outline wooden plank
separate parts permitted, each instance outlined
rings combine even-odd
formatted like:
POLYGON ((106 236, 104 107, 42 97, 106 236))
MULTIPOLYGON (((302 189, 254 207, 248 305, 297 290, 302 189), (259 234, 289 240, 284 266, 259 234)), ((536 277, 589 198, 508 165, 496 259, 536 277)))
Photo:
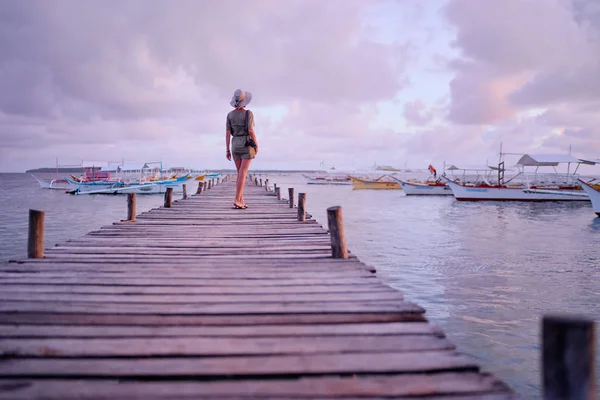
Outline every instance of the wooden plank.
POLYGON ((112 358, 91 359, 87 358, 9 359, 0 363, 0 378, 17 377, 70 377, 99 377, 109 378, 122 377, 144 379, 174 376, 193 379, 224 377, 265 376, 278 377, 310 375, 357 374, 424 373, 439 371, 478 371, 478 367, 472 359, 451 351, 422 351, 420 352, 406 352, 363 353, 359 355, 350 353, 303 355, 208 357, 162 358, 140 358, 134 359, 112 358))
POLYGON ((142 385, 136 382, 110 380, 96 381, 68 380, 29 380, 23 379, 18 381, 0 380, 0 399, 12 399, 17 400, 43 398, 54 399, 143 399, 207 398, 248 399, 316 399, 320 397, 329 399, 418 398, 432 399, 441 395, 445 399, 512 399, 505 385, 492 376, 470 372, 459 373, 449 372, 428 374, 409 374, 389 376, 331 377, 314 377, 306 376, 299 379, 215 381, 201 382, 180 381, 176 382, 147 382, 142 385))
MULTIPOLYGON (((104 273, 90 269, 87 271, 55 270, 41 271, 31 273, 27 272, 20 273, 16 272, 1 272, 0 279, 23 278, 21 279, 42 277, 45 279, 57 279, 83 277, 81 278, 98 276, 101 274, 107 278, 121 278, 125 277, 136 278, 156 278, 160 279, 164 278, 179 279, 209 279, 213 280, 222 279, 228 279, 222 275, 219 271, 209 270, 200 270, 195 272, 166 270, 153 272, 131 272, 124 270, 121 272, 108 272, 104 273)), ((248 272, 241 270, 236 274, 236 279, 250 279, 255 280, 309 278, 317 277, 324 281, 327 280, 341 278, 361 278, 368 279, 373 277, 372 273, 365 270, 353 269, 346 269, 342 271, 322 271, 317 273, 310 271, 304 272, 291 269, 282 269, 276 272, 268 271, 262 273, 255 271, 248 272)))
POLYGON ((212 325, 227 326, 270 325, 311 324, 379 323, 388 322, 418 322, 425 321, 423 314, 405 313, 343 313, 331 314, 321 313, 275 314, 255 315, 247 314, 235 315, 235 319, 230 315, 174 315, 112 314, 59 313, 47 312, 42 313, 30 312, 14 312, 4 313, 0 312, 0 324, 70 325, 98 325, 156 326, 208 326, 212 325))
POLYGON ((386 313, 421 314, 425 311, 420 307, 412 303, 404 301, 393 302, 389 301, 369 302, 364 301, 342 302, 313 302, 251 303, 253 302, 232 304, 196 303, 190 302, 177 304, 151 303, 138 304, 134 303, 64 303, 56 301, 49 302, 9 301, 4 300, 0 305, 0 312, 59 313, 113 314, 186 315, 253 315, 270 314, 351 313, 355 314, 368 313, 386 313))
POLYGON ((291 295, 291 294, 308 295, 347 293, 357 294, 366 293, 376 294, 381 293, 401 293, 389 287, 377 284, 351 285, 324 285, 272 286, 169 286, 157 285, 153 286, 101 285, 93 285, 64 284, 58 283, 56 284, 37 284, 33 285, 19 284, 0 285, 0 292, 8 294, 62 293, 83 294, 143 295, 153 294, 164 295, 190 294, 205 295, 227 295, 232 296, 252 294, 291 295))
POLYGON ((149 327, 139 326, 57 326, 19 325, 0 325, 0 338, 57 338, 112 337, 116 338, 133 337, 141 338, 178 337, 293 337, 301 336, 310 337, 340 337, 362 335, 433 335, 437 337, 445 337, 444 333, 438 326, 422 322, 415 322, 395 323, 328 324, 296 325, 223 326, 205 326, 201 327, 187 326, 153 326, 149 327))
POLYGON ((384 336, 367 335, 338 337, 316 336, 280 337, 192 337, 146 338, 108 338, 18 339, 0 339, 0 353, 4 358, 17 359, 23 357, 70 357, 173 357, 177 356, 200 357, 243 355, 325 354, 330 353, 340 353, 411 352, 445 350, 453 350, 454 346, 446 339, 428 335, 412 335, 384 336))
POLYGON ((288 278, 282 279, 278 278, 257 280, 251 279, 224 278, 220 279, 174 278, 161 278, 160 280, 144 277, 139 277, 135 278, 123 276, 118 277, 100 276, 64 277, 52 278, 48 277, 33 276, 30 278, 25 278, 16 276, 9 278, 4 276, 4 274, 0 274, 0 284, 8 285, 19 284, 37 284, 46 285, 50 283, 60 285, 100 285, 123 286, 205 286, 213 287, 220 286, 234 287, 255 286, 255 287, 264 286, 278 287, 285 286, 304 286, 314 284, 347 285, 357 285, 381 282, 376 277, 338 278, 328 281, 316 277, 298 278, 288 278))
POLYGON ((233 294, 219 295, 213 294, 203 295, 179 293, 170 295, 162 294, 158 295, 108 294, 30 293, 0 292, 0 301, 19 301, 46 302, 50 301, 63 302, 139 303, 153 303, 174 304, 197 303, 270 303, 299 302, 345 302, 358 301, 365 302, 374 301, 378 302, 387 301, 403 301, 403 296, 398 292, 352 293, 335 293, 317 294, 313 293, 305 294, 296 293, 288 294, 233 294))

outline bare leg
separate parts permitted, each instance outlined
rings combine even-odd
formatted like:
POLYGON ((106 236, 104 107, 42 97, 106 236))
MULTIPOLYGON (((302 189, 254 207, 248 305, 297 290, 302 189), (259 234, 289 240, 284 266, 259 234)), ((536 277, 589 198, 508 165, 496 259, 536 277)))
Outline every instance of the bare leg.
POLYGON ((248 170, 252 159, 242 159, 240 168, 238 170, 238 176, 236 184, 236 193, 235 204, 241 206, 245 205, 243 197, 245 184, 246 179, 248 170))
POLYGON ((242 164, 242 160, 240 159, 236 159, 238 160, 234 160, 237 172, 236 185, 236 195, 234 200, 234 204, 241 205, 243 204, 237 201, 238 198, 239 184, 241 177, 240 173, 240 169, 242 164))

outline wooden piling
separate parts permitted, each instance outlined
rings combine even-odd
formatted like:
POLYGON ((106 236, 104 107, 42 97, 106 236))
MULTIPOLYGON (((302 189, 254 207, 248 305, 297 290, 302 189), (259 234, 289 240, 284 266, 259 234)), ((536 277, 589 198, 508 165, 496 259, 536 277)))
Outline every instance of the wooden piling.
POLYGON ((258 186, 258 178, 254 178, 255 185, 258 186))
POLYGON ((263 187, 263 180, 264 179, 260 178, 260 185, 258 186, 263 187))
POLYGON ((170 187, 166 189, 164 201, 164 207, 167 208, 171 208, 172 206, 173 188, 170 187))
POLYGON ((298 221, 305 222, 306 220, 306 194, 304 193, 299 193, 298 196, 298 221))
POLYGON ((547 400, 570 399, 577 399, 586 400, 595 399, 596 394, 595 373, 595 348, 594 323, 591 319, 569 316, 551 315, 543 317, 542 326, 542 348, 543 398, 547 400))
POLYGON ((269 180, 267 179, 266 178, 265 183, 266 191, 269 192, 269 180))
POLYGON ((277 198, 280 202, 282 200, 281 189, 282 188, 278 186, 276 192, 277 198))
POLYGON ((294 207, 294 188, 288 188, 289 200, 289 207, 292 208, 294 207))
POLYGON ((44 258, 44 218, 45 214, 43 211, 33 210, 29 209, 29 220, 28 243, 28 258, 44 258))
POLYGON ((210 190, 212 186, 212 184, 211 186, 212 180, 209 180, 207 186, 207 190, 210 190))
POLYGON ((129 193, 131 194, 127 194, 127 221, 135 222, 136 220, 136 194, 134 193, 129 193))
POLYGON ((182 186, 183 192, 183 200, 187 200, 188 199, 187 188, 187 184, 183 184, 182 186))
POLYGON ((348 259, 348 251, 346 246, 346 242, 343 223, 341 206, 335 206, 327 208, 328 221, 328 225, 330 233, 332 253, 332 257, 335 258, 348 259))
POLYGON ((199 181, 198 183, 198 187, 196 193, 196 194, 200 194, 201 193, 203 188, 203 183, 205 182, 199 181))

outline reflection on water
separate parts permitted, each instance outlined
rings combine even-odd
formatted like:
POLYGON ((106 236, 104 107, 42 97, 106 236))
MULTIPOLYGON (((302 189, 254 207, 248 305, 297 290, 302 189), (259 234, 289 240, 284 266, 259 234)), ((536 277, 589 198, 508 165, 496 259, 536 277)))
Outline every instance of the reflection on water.
MULTIPOLYGON (((326 227, 326 207, 341 204, 349 248, 368 264, 376 267, 380 276, 390 285, 403 291, 407 299, 426 307, 429 320, 440 323, 458 348, 478 360, 485 370, 493 372, 512 386, 525 398, 539 398, 539 332, 541 315, 559 312, 583 314, 598 320, 600 311, 596 306, 600 300, 599 279, 600 218, 596 218, 589 203, 530 203, 456 202, 453 197, 407 197, 400 191, 353 191, 351 187, 306 185, 301 175, 267 175, 271 182, 282 186, 283 194, 289 186, 307 194, 307 210, 326 227)), ((0 200, 6 207, 0 215, 0 259, 24 257, 27 231, 27 208, 38 208, 46 211, 46 245, 78 236, 125 217, 126 203, 122 196, 71 196, 38 188, 32 177, 20 175, 0 175, 0 188, 19 186, 13 190, 0 190, 0 200)), ((138 212, 161 205, 162 196, 138 196, 138 212)))

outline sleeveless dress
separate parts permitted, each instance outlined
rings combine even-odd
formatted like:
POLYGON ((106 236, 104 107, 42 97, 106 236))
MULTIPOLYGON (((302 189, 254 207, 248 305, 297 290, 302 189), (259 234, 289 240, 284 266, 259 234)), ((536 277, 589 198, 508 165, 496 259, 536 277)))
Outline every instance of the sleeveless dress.
POLYGON ((246 145, 246 141, 249 135, 248 129, 254 126, 254 118, 253 113, 249 110, 243 110, 239 111, 233 110, 227 114, 226 129, 230 131, 232 136, 232 141, 231 152, 234 160, 247 159, 255 158, 250 153, 246 145), (248 114, 248 126, 246 126, 246 111, 248 114))

